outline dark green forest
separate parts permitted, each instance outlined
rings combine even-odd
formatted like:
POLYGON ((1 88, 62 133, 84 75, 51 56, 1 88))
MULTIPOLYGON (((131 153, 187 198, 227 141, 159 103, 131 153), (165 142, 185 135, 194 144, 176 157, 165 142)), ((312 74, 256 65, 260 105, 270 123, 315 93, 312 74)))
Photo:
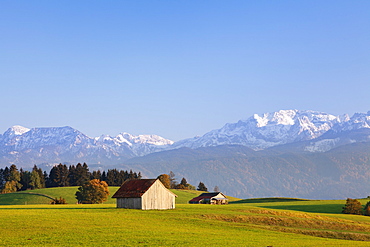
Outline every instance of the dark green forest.
POLYGON ((133 170, 128 171, 113 169, 109 169, 106 171, 95 170, 90 172, 87 163, 79 163, 76 165, 72 165, 68 166, 64 164, 60 164, 52 168, 49 173, 34 165, 31 171, 24 170, 21 168, 18 170, 17 166, 13 164, 10 167, 0 168, 0 193, 10 193, 24 190, 45 188, 54 187, 81 186, 93 179, 98 179, 105 182, 111 186, 120 186, 124 181, 132 179, 140 179, 142 174, 131 171, 133 170))

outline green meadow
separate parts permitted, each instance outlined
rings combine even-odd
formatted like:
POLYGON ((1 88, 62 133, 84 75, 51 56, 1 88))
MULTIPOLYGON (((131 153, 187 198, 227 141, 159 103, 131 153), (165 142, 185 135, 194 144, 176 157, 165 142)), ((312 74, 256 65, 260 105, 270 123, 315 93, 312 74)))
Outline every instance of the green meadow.
MULTIPOLYGON (((31 192, 36 194, 26 194, 16 193, 0 195, 0 246, 105 246, 187 246, 210 245, 241 246, 370 246, 370 217, 353 215, 345 215, 340 213, 346 201, 342 200, 319 201, 284 198, 269 198, 242 200, 232 199, 230 205, 194 205, 186 204, 188 200, 200 193, 196 191, 174 191, 178 196, 175 210, 156 210, 146 211, 115 208, 114 200, 110 200, 104 204, 94 205, 75 204, 74 194, 78 187, 46 189, 31 192), (45 196, 66 198, 69 204, 63 205, 53 205, 47 204, 51 200, 45 196), (48 200, 42 201, 42 197, 48 200)), ((117 188, 111 188, 111 193, 115 192, 117 188)), ((364 205, 367 200, 361 200, 364 205)))
MULTIPOLYGON (((75 197, 75 193, 77 192, 78 186, 73 187, 61 187, 49 188, 30 190, 20 192, 5 194, 0 195, 0 205, 22 205, 45 204, 49 204, 53 200, 50 198, 59 198, 61 197, 65 199, 68 204, 76 204, 77 200, 75 197)), ((110 197, 114 194, 116 190, 117 191, 119 187, 111 186, 109 187, 110 195, 105 203, 106 204, 114 204, 116 200, 110 197)))

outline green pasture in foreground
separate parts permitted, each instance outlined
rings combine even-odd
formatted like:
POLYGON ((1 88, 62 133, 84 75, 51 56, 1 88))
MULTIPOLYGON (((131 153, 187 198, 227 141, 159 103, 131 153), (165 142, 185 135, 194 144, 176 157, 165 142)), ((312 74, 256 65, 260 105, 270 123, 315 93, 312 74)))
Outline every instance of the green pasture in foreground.
MULTIPOLYGON (((188 205, 188 201, 202 192, 197 191, 181 190, 171 190, 178 195, 176 202, 176 210, 152 210, 148 211, 124 209, 116 209, 115 204, 115 199, 110 198, 105 204, 93 205, 74 204, 77 200, 73 197, 78 187, 65 187, 44 189, 0 195, 0 246, 94 246, 98 245, 107 246, 194 246, 198 245, 255 246, 370 246, 370 217, 340 214, 346 200, 309 200, 290 198, 262 198, 242 200, 235 198, 229 198, 231 203, 227 205, 188 205), (69 204, 63 205, 49 205, 50 197, 64 197, 69 204)), ((119 187, 110 187, 111 196, 119 187)), ((368 200, 364 199, 360 202, 364 205, 368 200)))
POLYGON ((205 244, 212 246, 348 246, 370 246, 370 217, 362 216, 336 214, 331 209, 324 213, 310 213, 298 211, 274 209, 278 207, 301 206, 305 203, 316 202, 310 206, 323 208, 327 205, 335 204, 342 207, 346 201, 342 201, 306 201, 255 203, 246 203, 223 205, 200 205, 180 204, 173 210, 152 210, 148 211, 124 209, 117 209, 114 204, 86 205, 77 204, 59 205, 6 205, 0 206, 0 246, 149 246, 196 246, 205 244), (344 240, 355 239, 364 241, 344 240))

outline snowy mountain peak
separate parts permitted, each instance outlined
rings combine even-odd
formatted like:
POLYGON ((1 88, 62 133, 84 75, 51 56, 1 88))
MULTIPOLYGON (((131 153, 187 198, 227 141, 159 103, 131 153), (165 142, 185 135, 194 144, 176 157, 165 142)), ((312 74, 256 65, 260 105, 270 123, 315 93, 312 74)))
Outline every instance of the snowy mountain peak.
POLYGON ((294 125, 294 118, 299 110, 279 110, 281 111, 270 113, 266 113, 261 116, 257 115, 259 114, 254 114, 252 118, 256 120, 257 122, 257 127, 263 127, 269 125, 274 125, 278 124, 287 125, 294 125))
POLYGON ((366 113, 355 113, 350 119, 349 117, 341 122, 335 126, 334 126, 332 130, 335 132, 349 131, 364 128, 370 128, 370 111, 366 113))
POLYGON ((21 135, 31 130, 27 128, 19 125, 15 125, 13 126, 12 127, 8 129, 6 133, 8 133, 12 135, 21 135))
POLYGON ((142 135, 134 136, 127 133, 122 133, 121 135, 126 139, 132 143, 138 144, 149 143, 147 144, 158 145, 169 145, 173 144, 173 141, 166 139, 157 135, 142 135))
POLYGON ((249 121, 254 120, 257 122, 256 126, 260 128, 270 125, 274 126, 277 125, 294 125, 298 123, 306 123, 310 122, 315 124, 315 125, 323 122, 332 121, 340 121, 340 119, 336 116, 321 112, 306 110, 308 111, 290 110, 282 110, 270 113, 266 113, 261 116, 255 114, 250 118, 244 121, 249 121))
POLYGON ((135 136, 131 134, 126 132, 122 132, 115 137, 112 137, 108 135, 102 135, 99 137, 95 138, 96 141, 101 142, 113 142, 119 145, 124 143, 130 146, 134 145, 135 144, 139 145, 142 144, 147 144, 160 146, 163 145, 169 145, 173 144, 173 141, 164 138, 157 135, 141 135, 135 136))
POLYGON ((0 135, 0 142, 8 142, 15 138, 16 138, 23 135, 24 134, 30 131, 31 130, 22 126, 16 125, 11 127, 6 131, 5 131, 3 135, 0 135))

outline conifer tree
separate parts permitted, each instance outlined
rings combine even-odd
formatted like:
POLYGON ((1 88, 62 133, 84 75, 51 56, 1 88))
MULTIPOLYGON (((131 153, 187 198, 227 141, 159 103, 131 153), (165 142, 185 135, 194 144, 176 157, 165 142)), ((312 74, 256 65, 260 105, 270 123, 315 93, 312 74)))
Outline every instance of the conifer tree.
POLYGON ((37 170, 38 175, 39 175, 41 187, 39 188, 45 188, 46 186, 46 182, 42 169, 37 167, 35 164, 33 168, 36 172, 37 170))
POLYGON ((90 179, 92 180, 93 179, 97 179, 102 180, 102 175, 100 170, 96 170, 98 171, 93 171, 91 174, 90 179))
POLYGON ((125 170, 120 170, 118 175, 118 179, 117 180, 118 186, 122 185, 122 184, 126 179, 127 181, 127 172, 123 171, 125 170))
POLYGON ((68 173, 69 182, 70 186, 76 186, 76 183, 78 175, 76 169, 77 168, 73 165, 70 165, 69 168, 69 175, 68 173))
POLYGON ((22 184, 20 182, 21 178, 20 173, 17 168, 14 164, 10 166, 9 171, 9 176, 7 180, 8 181, 14 181, 14 183, 12 183, 15 187, 15 191, 16 191, 22 188, 22 184))
POLYGON ((35 166, 30 175, 30 180, 29 185, 31 189, 38 189, 43 188, 42 185, 41 179, 38 171, 37 166, 35 169, 35 166))
POLYGON ((183 177, 180 183, 182 185, 186 187, 188 185, 187 180, 183 177))
POLYGON ((30 183, 31 181, 31 172, 27 171, 24 171, 21 167, 20 172, 20 178, 21 176, 20 184, 22 185, 21 190, 24 190, 31 189, 30 183))
POLYGON ((9 181, 10 171, 10 169, 6 166, 3 171, 3 178, 5 181, 9 181))
POLYGON ((75 185, 80 186, 84 184, 89 181, 90 173, 89 175, 89 170, 87 165, 85 162, 82 166, 81 163, 79 163, 76 165, 75 172, 75 177, 74 175, 75 181, 75 185))
POLYGON ((197 189, 199 191, 208 191, 208 189, 203 182, 200 182, 197 189))
POLYGON ((106 181, 109 186, 118 186, 121 185, 117 183, 117 180, 119 173, 117 170, 118 169, 109 169, 107 173, 106 181))
POLYGON ((4 169, 2 168, 0 168, 0 194, 6 182, 6 180, 4 178, 4 169))
POLYGON ((60 187, 69 186, 69 171, 67 166, 60 163, 59 165, 55 166, 51 169, 49 177, 51 185, 51 187, 60 187))
POLYGON ((1 179, 0 184, 0 193, 3 193, 3 189, 5 188, 5 185, 8 180, 9 176, 9 169, 7 166, 3 169, 1 169, 1 173, 0 174, 1 178, 0 179, 1 179))
POLYGON ((51 187, 51 182, 49 178, 49 176, 46 171, 44 171, 43 176, 45 183, 45 187, 47 188, 51 187))
POLYGON ((107 181, 107 176, 105 171, 103 171, 101 177, 101 181, 107 181))
POLYGON ((58 185, 61 187, 69 186, 69 182, 68 175, 69 174, 68 167, 64 164, 65 165, 60 164, 58 170, 57 176, 57 180, 59 183, 58 185))

